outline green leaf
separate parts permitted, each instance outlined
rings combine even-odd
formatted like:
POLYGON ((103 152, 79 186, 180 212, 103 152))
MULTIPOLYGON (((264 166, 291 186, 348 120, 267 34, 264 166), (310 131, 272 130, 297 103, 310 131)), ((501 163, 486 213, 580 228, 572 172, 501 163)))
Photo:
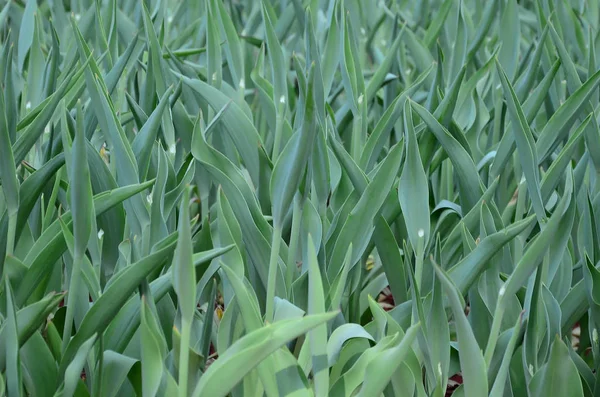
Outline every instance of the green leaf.
POLYGON ((342 269, 343 259, 350 244, 354 247, 350 264, 351 268, 355 265, 366 248, 372 228, 373 221, 389 192, 396 177, 401 162, 403 151, 403 146, 398 144, 393 147, 373 178, 343 224, 342 231, 335 242, 327 270, 327 274, 330 279, 335 278, 342 269))
MULTIPOLYGON (((48 276, 48 271, 67 248, 61 229, 58 219, 50 225, 31 247, 23 262, 30 267, 23 280, 17 289, 15 299, 17 305, 23 305, 44 278, 48 276)), ((100 193, 94 197, 94 208, 97 216, 101 214, 135 194, 140 192, 151 186, 155 182, 152 180, 142 184, 122 187, 106 192, 100 193)), ((66 212, 62 216, 63 221, 67 226, 71 226, 71 216, 70 212, 66 212)))
MULTIPOLYGON (((488 363, 491 360, 503 315, 507 303, 506 299, 516 293, 521 286, 525 284, 531 275, 538 267, 542 259, 548 250, 552 241, 551 237, 559 232, 560 219, 570 219, 574 216, 575 202, 572 197, 573 193, 573 181, 571 172, 567 170, 567 178, 563 195, 548 222, 522 257, 498 293, 499 298, 497 304, 493 321, 491 333, 486 350, 486 359, 488 363)), ((562 230, 563 234, 570 231, 562 230)))
POLYGON ((328 365, 331 367, 336 363, 343 347, 346 342, 354 338, 363 338, 375 342, 374 338, 360 325, 352 323, 348 323, 340 326, 333 331, 327 343, 328 365))
POLYGON ((183 196, 179 216, 178 228, 179 234, 172 267, 173 286, 178 299, 178 308, 181 315, 181 332, 179 368, 180 373, 179 382, 179 387, 181 392, 187 394, 189 357, 187 353, 189 349, 192 323, 194 314, 196 307, 196 280, 195 271, 192 259, 193 250, 192 245, 190 225, 189 204, 190 199, 189 188, 185 188, 183 196))
MULTIPOLYGON (((536 239, 529 247, 507 280, 500 293, 501 296, 509 296, 515 293, 527 280, 540 263, 550 244, 552 236, 559 232, 558 227, 562 218, 574 216, 573 193, 573 185, 572 178, 568 170, 565 189, 562 197, 549 220, 536 239)), ((566 233, 569 231, 560 231, 566 233)))
POLYGON ((483 193, 481 182, 474 163, 471 157, 464 148, 436 119, 436 118, 423 107, 415 102, 411 102, 411 107, 423 120, 442 146, 450 159, 457 175, 460 192, 461 205, 463 212, 467 212, 474 207, 483 193))
POLYGON ((270 190, 273 209, 273 220, 274 228, 282 227, 283 219, 291 207, 292 201, 298 189, 310 155, 313 149, 316 132, 316 121, 314 97, 313 93, 314 73, 313 67, 311 69, 308 81, 307 93, 305 100, 304 117, 301 129, 295 133, 287 144, 278 158, 275 164, 271 178, 270 186, 270 190))
POLYGON ((408 300, 407 282, 401 253, 390 226, 382 216, 376 219, 373 237, 376 245, 377 251, 394 299, 394 303, 399 304, 408 300))
MULTIPOLYGON (((284 53, 275 31, 270 17, 264 6, 265 2, 260 2, 263 4, 262 11, 262 16, 265 27, 266 41, 271 68, 273 87, 273 101, 277 103, 282 103, 286 107, 288 102, 287 95, 287 88, 286 69, 284 58, 284 53)), ((278 109, 279 105, 275 107, 278 109)))
POLYGON ((0 181, 2 182, 3 192, 5 197, 7 210, 10 216, 16 216, 19 206, 19 182, 17 178, 16 169, 13 154, 11 147, 11 142, 7 111, 5 100, 4 89, 0 94, 0 105, 3 109, 0 112, 0 144, 1 148, 0 181))
POLYGON ((78 384, 81 378, 81 373, 86 361, 86 359, 97 339, 97 334, 93 334, 90 338, 84 341, 78 349, 72 360, 66 368, 64 372, 64 385, 62 391, 62 395, 66 396, 70 396, 74 395, 78 384))
POLYGON ((216 24, 216 11, 212 1, 206 1, 206 26, 207 48, 207 70, 208 82, 216 88, 220 88, 222 80, 222 61, 219 30, 216 24))
POLYGON ((465 315, 463 306, 456 287, 451 280, 439 266, 435 265, 435 271, 442 284, 444 290, 449 299, 456 326, 461 370, 463 378, 463 383, 465 390, 465 395, 486 395, 488 391, 486 364, 482 353, 476 340, 468 320, 465 315))
POLYGON ((172 87, 165 91, 157 106, 144 123, 135 137, 131 146, 133 153, 137 161, 137 165, 140 172, 140 176, 141 180, 144 180, 146 176, 149 164, 152 147, 156 139, 160 127, 161 119, 169 102, 169 97, 173 90, 172 87))
POLYGON ((533 215, 520 221, 514 223, 501 230, 486 237, 480 241, 472 252, 454 266, 448 270, 448 275, 457 286, 459 290, 464 295, 483 272, 489 265, 489 261, 499 250, 529 227, 530 227, 535 218, 533 215))
POLYGON ((450 344, 450 329, 444 306, 442 285, 438 278, 434 281, 431 303, 431 308, 428 314, 426 328, 428 333, 426 336, 429 346, 431 366, 437 373, 431 374, 431 378, 435 379, 436 389, 444 390, 447 385, 447 378, 450 362, 450 349, 448 348, 450 344))
POLYGON ((217 294, 217 284, 215 278, 213 280, 209 294, 209 298, 207 302, 207 309, 205 313, 202 327, 201 340, 202 345, 200 351, 202 358, 200 366, 202 368, 205 366, 207 358, 209 357, 210 351, 211 339, 214 320, 213 322, 214 313, 212 309, 215 307, 217 294))
POLYGON ((146 300, 144 295, 141 301, 141 347, 142 387, 143 395, 156 395, 163 377, 164 358, 167 348, 159 329, 159 326, 155 317, 146 300))
POLYGON ((554 161, 550 166, 544 175, 541 182, 541 192, 543 200, 548 200, 559 182, 571 160, 572 153, 573 153, 579 140, 582 136, 593 115, 589 115, 577 128, 571 135, 554 161))
POLYGON ((363 171, 367 172, 371 171, 384 146, 395 123, 401 115, 407 98, 415 93, 422 85, 433 69, 432 65, 414 80, 411 86, 407 88, 392 101, 377 123, 366 141, 359 163, 363 171))
POLYGON ((328 31, 324 49, 322 55, 322 70, 324 89, 324 95, 326 99, 329 95, 334 78, 336 70, 340 61, 339 57, 341 46, 341 36, 342 34, 339 27, 340 19, 343 18, 342 9, 342 3, 336 0, 333 4, 333 9, 330 15, 330 25, 328 31))
POLYGON ((243 82, 245 77, 244 68, 243 48, 235 26, 225 7, 224 3, 219 1, 213 0, 213 8, 217 9, 220 19, 220 24, 222 31, 224 31, 227 42, 226 41, 225 49, 227 60, 227 64, 233 79, 234 85, 236 85, 243 89, 245 85, 243 82))
MULTIPOLYGON (((523 110, 527 119, 528 123, 532 122, 544 101, 548 95, 553 81, 560 68, 560 62, 558 59, 553 65, 550 71, 546 74, 542 80, 523 104, 523 110)), ((490 170, 490 177, 495 177, 499 175, 506 165, 515 148, 514 138, 514 134, 504 134, 501 139, 499 146, 490 170)))
POLYGON ((243 160, 252 180, 256 183, 259 179, 259 157, 258 153, 259 147, 262 143, 258 133, 252 122, 238 105, 230 100, 227 96, 216 89, 199 80, 193 80, 184 76, 180 76, 184 84, 191 88, 201 98, 209 104, 214 110, 218 111, 227 105, 227 110, 222 117, 222 123, 229 136, 233 141, 243 160))
POLYGON ((21 71, 24 66, 26 56, 33 42, 34 34, 35 18, 38 8, 36 1, 27 1, 21 22, 18 38, 18 66, 21 71))
POLYGON ((6 245, 6 254, 12 254, 15 245, 17 222, 17 216, 19 208, 19 182, 17 178, 16 169, 11 145, 11 141, 9 127, 7 120, 6 108, 4 90, 0 94, 0 180, 2 183, 2 189, 4 196, 9 219, 9 227, 6 245))
POLYGON ((453 0, 444 0, 437 11, 435 16, 432 20, 423 40, 424 47, 430 48, 434 43, 437 39, 443 27, 453 3, 453 0))
MULTIPOLYGON (((259 330, 264 329, 256 297, 253 291, 248 289, 243 280, 233 273, 233 271, 222 263, 221 266, 230 282, 235 293, 236 302, 239 306, 245 329, 250 332, 255 332, 259 330)), ((269 393, 273 393, 277 392, 278 388, 273 372, 275 363, 271 360, 267 360, 261 364, 257 361, 256 365, 259 365, 258 373, 264 388, 269 393)), ((195 394, 200 384, 197 384, 194 394, 195 394)), ((231 345, 226 353, 233 347, 231 345)))
POLYGON ((5 361, 6 365, 7 391, 9 395, 22 396, 22 388, 21 363, 19 349, 18 317, 14 303, 12 291, 8 278, 5 278, 4 287, 6 298, 6 319, 3 328, 3 335, 6 339, 5 361))
MULTIPOLYGON (((118 353, 124 352, 135 332, 140 324, 140 306, 136 297, 132 297, 124 304, 107 329, 105 333, 105 344, 108 349, 116 351, 118 353)), ((150 284, 151 294, 156 303, 163 298, 172 288, 172 277, 169 270, 163 275, 154 280, 150 284)), ((194 254, 194 265, 199 266, 204 265, 213 259, 230 250, 232 246, 222 247, 194 254)))
MULTIPOLYGON (((86 141, 82 127, 76 129, 70 161, 69 183, 71 212, 73 223, 73 263, 69 283, 69 289, 65 326, 63 333, 63 352, 71 337, 72 322, 75 314, 76 300, 80 297, 78 293, 81 289, 81 276, 85 253, 92 230, 92 219, 94 212, 90 174, 87 158, 86 141)), ((83 115, 81 109, 81 104, 78 104, 78 120, 82 121, 83 115)))
POLYGON ((330 296, 329 296, 331 303, 331 310, 340 310, 340 306, 344 292, 347 286, 347 281, 350 270, 352 263, 351 261, 352 259, 353 246, 351 242, 344 258, 341 272, 339 274, 333 281, 330 288, 330 296))
MULTIPOLYGON (((59 303, 63 298, 65 294, 59 294, 51 293, 35 303, 21 309, 16 312, 16 323, 18 327, 17 331, 18 345, 22 347, 47 319, 48 315, 54 311, 59 303)), ((12 332, 10 328, 5 325, 9 325, 5 322, 0 331, 0 370, 3 371, 6 369, 7 357, 7 352, 14 347, 7 345, 9 337, 5 336, 12 332)))
POLYGON ((249 333, 230 346, 209 368, 199 381, 194 391, 193 396, 209 395, 214 396, 226 396, 237 383, 241 381, 244 376, 267 357, 289 341, 332 319, 337 313, 333 312, 316 315, 311 315, 297 319, 286 320, 262 327, 249 333))
POLYGON ((66 367, 76 355, 79 349, 90 336, 104 331, 118 312, 121 306, 145 278, 150 273, 161 266, 169 255, 174 251, 175 242, 169 242, 168 244, 123 270, 116 278, 114 282, 108 287, 97 301, 92 305, 84 318, 79 330, 70 341, 65 352, 60 365, 59 373, 64 373, 66 367))
POLYGON ((535 374, 531 381, 530 387, 534 396, 545 396, 550 394, 580 396, 584 396, 580 377, 576 367, 571 359, 567 348, 560 338, 556 336, 553 341, 549 359, 542 369, 535 374))
POLYGON ((102 392, 108 397, 115 397, 127 382, 128 382, 127 377, 133 367, 138 361, 132 358, 106 349, 103 353, 102 392))
MULTIPOLYGON (((145 3, 144 2, 143 13, 144 28, 149 46, 148 72, 153 81, 156 88, 156 94, 162 96, 169 91, 165 70, 164 71, 161 47, 145 3)), ((162 120, 162 131, 165 142, 170 149, 176 144, 175 140, 173 124, 171 112, 164 112, 162 120)), ((147 101, 153 101, 155 93, 153 90, 152 92, 147 92, 143 100, 143 104, 147 101)), ((152 80, 148 77, 147 81, 152 80)))
POLYGON ((20 354, 21 358, 23 382, 28 393, 46 397, 52 397, 58 386, 57 365, 50 349, 40 332, 36 332, 21 348, 20 354))
POLYGON ((31 149, 44 131, 47 124, 51 121, 52 117, 58 106, 72 88, 75 83, 80 79, 92 58, 90 57, 77 70, 67 69, 66 75, 59 86, 54 93, 29 114, 31 118, 24 117, 17 126, 18 131, 25 129, 19 135, 13 146, 14 161, 17 164, 24 160, 27 154, 31 149), (40 110, 36 112, 39 107, 40 110))
MULTIPOLYGON (((412 116, 412 110, 408 101, 404 106, 404 127, 405 131, 406 157, 400 179, 398 191, 399 193, 399 199, 407 230, 409 239, 418 257, 422 257, 429 241, 430 233, 429 190, 427 176, 424 171, 414 128, 412 116)), ((423 269, 417 269, 418 274, 417 279, 420 284, 420 272, 423 269)))
POLYGON ((507 80, 513 81, 516 73, 519 50, 519 46, 521 35, 519 13, 519 7, 516 0, 509 0, 506 4, 500 22, 499 29, 502 46, 498 55, 499 62, 502 66, 502 69, 506 71, 507 80))
POLYGON ((366 371, 372 361, 379 357, 379 354, 395 347, 399 344, 403 337, 403 333, 398 332, 393 335, 387 336, 383 338, 374 346, 363 350, 357 359, 353 363, 349 369, 344 372, 343 376, 339 377, 335 383, 331 388, 329 395, 336 396, 351 396, 360 384, 364 382, 366 371))
POLYGON ((558 140, 562 139, 566 131, 571 127, 574 120, 584 108, 593 92, 596 90, 600 81, 600 71, 597 71, 576 91, 572 93, 569 97, 556 111, 548 121, 540 133, 536 145, 539 163, 543 161, 551 154, 551 150, 556 146, 558 140))
POLYGON ((464 9, 462 1, 458 4, 457 21, 455 30, 456 34, 451 55, 451 60, 449 64, 448 74, 449 78, 453 78, 458 75, 460 70, 465 63, 466 54, 468 41, 467 33, 467 28, 464 15, 464 9))
POLYGON ((380 395, 384 390, 398 368, 403 362, 406 356, 411 349, 411 345, 416 337, 419 330, 420 324, 418 323, 409 328, 398 345, 378 354, 368 365, 365 372, 365 380, 358 396, 380 395))
POLYGON ((347 14, 341 18, 342 50, 342 55, 340 63, 342 74, 342 79, 345 90, 349 93, 351 101, 350 105, 353 114, 358 114, 359 103, 368 98, 364 98, 365 92, 364 77, 360 65, 355 57, 359 54, 355 48, 356 44, 350 18, 347 14), (363 100, 359 100, 362 96, 363 100))
POLYGON ((522 315, 518 318, 514 327, 507 347, 503 354, 502 363, 490 392, 490 396, 495 397, 499 397, 503 395, 509 374, 510 365, 518 340, 523 320, 522 315))
POLYGON ((192 154, 221 186, 230 203, 242 231, 245 247, 251 260, 255 265, 256 270, 264 286, 267 286, 269 256, 271 249, 268 242, 272 239, 272 230, 262 214, 255 195, 241 171, 222 154, 207 144, 206 139, 198 121, 195 127, 193 141, 194 141, 192 154))
MULTIPOLYGON (((499 62, 496 65, 504 92, 510 114, 512 119, 513 130, 521 164, 527 183, 528 192, 531 198, 534 209, 540 223, 544 222, 546 217, 540 190, 540 186, 538 166, 538 158, 534 139, 517 97, 509 81, 508 77, 504 72, 499 62)), ((513 0, 508 3, 515 2, 513 0)))
MULTIPOLYGON (((327 355, 327 324, 322 324, 309 331, 308 337, 312 359, 312 365, 314 380, 314 389, 316 394, 321 395, 326 395, 329 388, 329 375, 327 355)), ((321 275, 314 244, 310 233, 308 236, 308 260, 309 286, 308 315, 321 315, 325 313, 325 300, 321 275)))

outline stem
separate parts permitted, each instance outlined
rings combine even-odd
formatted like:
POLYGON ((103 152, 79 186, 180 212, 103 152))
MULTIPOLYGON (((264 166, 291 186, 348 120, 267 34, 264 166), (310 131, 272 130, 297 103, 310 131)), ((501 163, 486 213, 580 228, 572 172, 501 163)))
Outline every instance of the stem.
POLYGON ((15 240, 16 234, 16 230, 17 216, 18 212, 16 211, 9 214, 8 225, 7 243, 6 248, 6 255, 12 255, 14 251, 15 240))
POLYGON ((201 205, 201 213, 202 217, 199 221, 202 221, 202 218, 204 218, 210 213, 209 204, 209 199, 208 195, 203 198, 204 197, 200 197, 201 205))
POLYGON ((287 291, 291 294, 291 287, 296 271, 296 259, 299 242, 299 232, 302 214, 302 209, 300 204, 300 200, 295 200, 293 210, 292 227, 290 237, 290 243, 288 253, 288 259, 286 271, 286 279, 285 277, 287 291))
POLYGON ((180 348, 179 367, 179 397, 187 397, 188 374, 189 360, 189 346, 191 330, 191 321, 189 324, 186 319, 182 319, 182 327, 180 348))
POLYGON ((415 276, 415 280, 417 287, 420 292, 421 286, 423 270, 424 254, 424 248, 425 242, 423 237, 420 234, 419 237, 416 249, 415 276))
POLYGON ((104 336, 100 334, 99 341, 99 346, 98 353, 99 351, 98 364, 94 376, 94 386, 95 392, 92 394, 95 396, 102 396, 102 387, 103 365, 104 339, 104 336))
POLYGON ((509 343, 505 351, 501 365, 497 376, 495 380, 492 388, 490 392, 490 397, 498 397, 503 396, 504 389, 507 377, 509 373, 510 359, 514 351, 519 335, 522 323, 523 311, 518 318, 516 323, 513 329, 513 333, 509 341, 509 343))
POLYGON ((271 322, 273 321, 275 292, 277 272, 281 237, 282 234, 281 225, 274 225, 272 245, 268 272, 267 293, 266 300, 265 321, 271 322))
POLYGON ((73 323, 75 305, 74 301, 77 296, 76 291, 77 287, 80 283, 81 274, 80 264, 82 260, 82 256, 77 254, 73 261, 73 262, 68 292, 67 291, 66 304, 67 308, 63 334, 62 347, 62 352, 64 353, 70 340, 73 323))
POLYGON ((276 127, 274 141, 272 156, 273 162, 274 164, 277 159, 280 151, 283 126, 283 122, 285 115, 285 102, 280 102, 277 110, 276 121, 276 127))
POLYGON ((420 292, 423 270, 423 264, 424 260, 423 255, 424 254, 420 253, 416 256, 415 271, 415 281, 417 286, 420 292))
MULTIPOLYGON (((360 323, 360 319, 361 315, 360 310, 360 293, 354 293, 350 295, 348 307, 348 317, 350 322, 356 323, 360 323)), ((358 278, 359 285, 361 285, 363 273, 364 272, 361 268, 355 269, 355 274, 353 278, 358 278)), ((352 280, 351 285, 356 285, 352 280)))
POLYGON ((367 132, 366 127, 367 116, 365 94, 361 93, 357 100, 357 112, 354 116, 353 126, 352 130, 351 149, 352 156, 357 163, 359 161, 366 141, 366 136, 367 132))
POLYGON ((500 331, 502 320, 504 313, 504 309, 503 294, 498 299, 494 315, 489 337, 484 356, 487 367, 489 368, 498 339, 500 331))
POLYGON ((362 131, 362 115, 360 110, 354 120, 353 127, 351 143, 351 150, 353 159, 358 162, 362 153, 363 146, 362 131))

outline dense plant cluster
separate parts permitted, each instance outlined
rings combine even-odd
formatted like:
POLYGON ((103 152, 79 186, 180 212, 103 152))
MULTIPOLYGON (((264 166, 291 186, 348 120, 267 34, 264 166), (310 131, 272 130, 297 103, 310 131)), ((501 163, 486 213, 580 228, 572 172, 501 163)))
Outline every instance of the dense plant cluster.
POLYGON ((600 388, 600 267, 600 158, 599 97, 600 3, 595 0, 202 0, 10 0, 0 8, 0 390, 11 396, 419 396, 595 396, 600 388))

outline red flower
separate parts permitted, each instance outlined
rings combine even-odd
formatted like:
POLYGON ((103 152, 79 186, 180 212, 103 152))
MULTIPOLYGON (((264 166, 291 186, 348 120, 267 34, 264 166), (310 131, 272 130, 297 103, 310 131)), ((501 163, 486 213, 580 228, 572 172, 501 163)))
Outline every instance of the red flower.
POLYGON ((457 388, 463 383, 463 379, 462 374, 458 373, 449 378, 449 379, 446 391, 445 397, 450 397, 457 388))

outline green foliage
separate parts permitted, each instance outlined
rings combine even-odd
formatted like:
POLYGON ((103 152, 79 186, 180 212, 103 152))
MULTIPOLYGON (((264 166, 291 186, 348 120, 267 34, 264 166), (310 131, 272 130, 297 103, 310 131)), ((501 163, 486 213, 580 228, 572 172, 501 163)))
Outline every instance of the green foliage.
POLYGON ((173 0, 12 0, 0 8, 0 395, 17 396, 419 396, 595 396, 600 389, 600 110, 600 2, 593 0, 236 0, 177 1, 173 0))

